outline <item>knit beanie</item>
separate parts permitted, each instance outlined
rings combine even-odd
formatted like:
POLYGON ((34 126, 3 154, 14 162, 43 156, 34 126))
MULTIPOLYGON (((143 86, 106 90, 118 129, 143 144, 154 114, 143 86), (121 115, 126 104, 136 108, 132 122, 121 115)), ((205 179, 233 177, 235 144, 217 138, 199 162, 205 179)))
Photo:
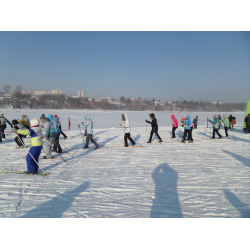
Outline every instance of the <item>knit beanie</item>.
POLYGON ((33 119, 30 121, 31 127, 38 127, 40 123, 39 120, 35 119, 33 119))
POLYGON ((41 115, 40 119, 46 119, 45 115, 43 113, 42 116, 41 115))

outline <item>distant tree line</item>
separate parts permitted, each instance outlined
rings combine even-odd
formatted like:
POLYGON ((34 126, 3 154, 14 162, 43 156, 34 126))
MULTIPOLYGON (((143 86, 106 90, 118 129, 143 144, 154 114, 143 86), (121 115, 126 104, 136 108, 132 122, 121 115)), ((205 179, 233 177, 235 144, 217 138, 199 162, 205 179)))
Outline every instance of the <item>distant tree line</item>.
POLYGON ((156 101, 154 97, 152 100, 146 98, 142 99, 140 97, 137 99, 124 98, 124 95, 118 100, 113 99, 109 100, 96 101, 95 99, 81 98, 74 98, 65 94, 59 95, 49 95, 33 96, 29 94, 22 94, 22 87, 20 84, 11 92, 12 87, 9 85, 4 85, 3 90, 0 94, 6 93, 9 94, 8 99, 2 96, 0 99, 0 107, 5 108, 10 107, 16 109, 64 109, 90 109, 113 110, 143 111, 148 110, 178 112, 186 111, 201 112, 220 112, 245 111, 246 107, 246 103, 212 103, 205 101, 201 101, 197 102, 184 100, 180 97, 180 101, 164 102, 156 101))

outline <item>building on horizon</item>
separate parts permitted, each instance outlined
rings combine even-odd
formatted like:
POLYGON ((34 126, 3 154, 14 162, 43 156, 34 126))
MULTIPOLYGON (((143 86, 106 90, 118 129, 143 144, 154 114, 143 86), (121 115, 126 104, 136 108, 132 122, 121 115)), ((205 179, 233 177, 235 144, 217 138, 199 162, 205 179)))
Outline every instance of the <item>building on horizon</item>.
POLYGON ((82 90, 78 90, 78 98, 84 98, 85 96, 85 91, 81 89, 82 90))
POLYGON ((54 89, 56 90, 42 91, 36 90, 34 91, 34 95, 59 95, 63 94, 63 91, 59 89, 54 89))

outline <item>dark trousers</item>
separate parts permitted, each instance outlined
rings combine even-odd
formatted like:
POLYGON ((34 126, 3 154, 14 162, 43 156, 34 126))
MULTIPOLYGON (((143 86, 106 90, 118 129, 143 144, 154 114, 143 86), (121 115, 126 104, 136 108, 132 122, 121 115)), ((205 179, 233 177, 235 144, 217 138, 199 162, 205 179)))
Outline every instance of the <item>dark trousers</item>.
POLYGON ((158 133, 158 131, 155 131, 151 130, 149 141, 151 141, 154 133, 155 133, 159 140, 161 140, 161 138, 158 133))
POLYGON ((22 138, 25 138, 26 136, 27 135, 23 135, 19 134, 18 136, 14 138, 15 141, 19 147, 24 146, 24 143, 22 138))
POLYGON ((98 146, 98 145, 94 139, 93 138, 92 134, 87 134, 86 141, 85 147, 86 145, 88 147, 89 143, 89 139, 97 148, 98 146))
POLYGON ((188 134, 188 140, 189 140, 193 141, 192 136, 192 130, 190 129, 191 130, 185 129, 184 130, 183 140, 184 142, 186 137, 188 134))
POLYGON ((175 138, 175 130, 178 128, 176 127, 172 127, 172 138, 175 138))
POLYGON ((62 151, 59 141, 60 133, 56 133, 55 138, 53 149, 53 151, 55 151, 59 153, 62 153, 62 151))
POLYGON ((211 138, 215 138, 215 134, 216 132, 219 137, 220 139, 222 137, 218 130, 219 129, 213 129, 213 137, 211 138))
POLYGON ((61 128, 61 126, 59 126, 60 131, 61 130, 60 134, 61 134, 65 137, 63 138, 67 138, 67 137, 63 132, 61 128))
POLYGON ((225 131, 226 137, 228 137, 228 132, 227 132, 229 128, 228 127, 224 127, 225 131))
POLYGON ((126 148, 128 146, 128 142, 127 139, 129 139, 133 146, 135 144, 134 140, 131 138, 130 133, 125 133, 124 137, 124 141, 126 148))
POLYGON ((2 142, 2 138, 6 139, 5 138, 4 130, 6 129, 6 125, 0 125, 0 142, 2 142))

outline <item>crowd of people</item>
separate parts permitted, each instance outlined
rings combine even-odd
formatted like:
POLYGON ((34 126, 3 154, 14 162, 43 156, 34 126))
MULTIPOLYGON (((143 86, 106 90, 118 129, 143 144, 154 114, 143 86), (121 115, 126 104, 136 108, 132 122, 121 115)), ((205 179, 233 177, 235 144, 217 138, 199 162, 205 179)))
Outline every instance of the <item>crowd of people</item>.
MULTIPOLYGON (((40 118, 40 121, 36 119, 30 120, 28 116, 24 115, 19 119, 15 119, 10 122, 4 116, 4 114, 0 114, 0 143, 3 137, 5 140, 5 131, 7 122, 11 127, 11 131, 17 135, 14 139, 18 147, 16 148, 24 148, 25 144, 23 140, 26 136, 30 136, 31 147, 27 156, 27 174, 33 173, 33 174, 37 173, 39 167, 38 163, 41 152, 44 146, 46 155, 42 159, 51 159, 51 152, 63 153, 59 140, 60 134, 62 134, 65 140, 67 137, 62 130, 60 119, 56 114, 53 117, 51 114, 46 117, 43 113, 40 118), (42 128, 44 131, 44 137, 42 133, 42 128), (45 146, 43 141, 43 140, 45 140, 45 146)), ((228 131, 229 129, 233 130, 233 127, 236 122, 236 118, 231 115, 228 118, 227 115, 223 115, 223 120, 219 114, 218 117, 214 115, 213 120, 209 120, 213 126, 213 134, 211 139, 215 139, 215 133, 221 138, 223 138, 219 131, 223 124, 225 132, 225 137, 228 137, 228 131)), ((180 127, 184 129, 183 134, 182 142, 188 141, 193 143, 192 133, 193 129, 197 129, 198 123, 198 115, 191 121, 190 115, 187 114, 180 119, 180 127)), ((88 114, 84 118, 85 120, 79 128, 85 130, 86 141, 83 149, 87 149, 90 141, 95 145, 95 149, 99 149, 99 145, 93 137, 93 122, 88 114)), ((128 139, 131 143, 132 148, 136 143, 131 136, 131 132, 130 123, 127 114, 121 114, 123 123, 120 124, 124 131, 124 147, 128 147, 128 139)), ((151 125, 151 130, 149 139, 146 143, 151 143, 154 133, 157 137, 160 143, 163 141, 158 133, 158 127, 157 120, 154 113, 149 114, 150 120, 144 120, 151 125)), ((171 115, 172 125, 172 138, 176 138, 175 132, 179 125, 175 115, 171 115)), ((250 113, 245 118, 246 128, 245 133, 250 133, 250 113)))

